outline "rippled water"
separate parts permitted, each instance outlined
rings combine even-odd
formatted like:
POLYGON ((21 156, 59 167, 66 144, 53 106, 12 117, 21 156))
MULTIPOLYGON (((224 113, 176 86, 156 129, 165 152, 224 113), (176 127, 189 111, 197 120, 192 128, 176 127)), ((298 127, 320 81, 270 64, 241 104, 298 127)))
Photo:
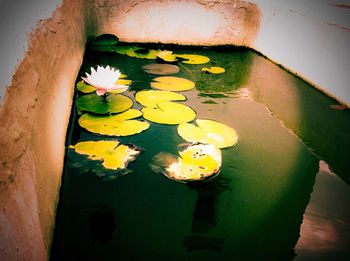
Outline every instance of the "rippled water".
MULTIPOLYGON (((350 259, 350 252, 347 248, 350 242, 350 214, 348 209, 350 198, 349 155, 350 111, 330 108, 336 102, 318 91, 302 80, 248 49, 227 47, 203 49, 168 46, 167 49, 174 50, 178 53, 196 53, 210 57, 213 65, 226 67, 225 75, 210 75, 199 72, 202 65, 179 64, 180 72, 176 75, 196 82, 196 89, 182 93, 188 97, 186 103, 197 112, 197 118, 207 118, 216 120, 234 128, 239 136, 238 146, 222 150, 223 163, 220 175, 211 181, 186 185, 169 179, 163 175, 152 172, 149 165, 153 157, 160 152, 176 153, 177 145, 184 142, 177 134, 176 127, 152 123, 149 129, 137 135, 118 138, 124 143, 131 143, 143 148, 145 152, 129 165, 130 173, 111 180, 103 180, 96 176, 93 169, 82 166, 78 168, 73 163, 82 157, 67 151, 61 194, 52 249, 51 260, 206 260, 282 260, 324 258, 331 260, 350 259), (324 160, 332 167, 334 174, 324 169, 319 171, 319 160, 324 160)), ((108 64, 119 68, 134 81, 127 95, 132 98, 138 90, 150 89, 149 83, 155 76, 142 71, 141 66, 155 61, 133 58, 118 54, 86 50, 80 76, 92 66, 108 64)), ((85 131, 76 124, 77 114, 74 107, 67 137, 67 146, 76 142, 102 138, 85 131)), ((135 103, 134 108, 141 108, 135 103)))

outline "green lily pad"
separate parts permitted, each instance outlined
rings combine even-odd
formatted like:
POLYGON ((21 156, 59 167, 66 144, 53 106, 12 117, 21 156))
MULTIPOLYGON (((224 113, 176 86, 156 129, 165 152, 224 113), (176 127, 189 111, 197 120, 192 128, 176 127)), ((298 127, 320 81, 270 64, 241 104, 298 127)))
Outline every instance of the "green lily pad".
POLYGON ((77 108, 81 111, 89 112, 97 114, 117 113, 125 111, 132 107, 133 103, 132 99, 123 95, 119 94, 110 94, 105 98, 94 93, 83 95, 77 99, 76 104, 77 108))
POLYGON ((135 97, 136 101, 145 107, 153 108, 157 108, 157 103, 165 101, 185 101, 186 97, 183 95, 175 92, 167 91, 147 90, 143 90, 145 91, 140 91, 136 93, 135 97))
POLYGON ((195 87, 195 83, 194 82, 187 79, 173 76, 162 76, 153 79, 153 82, 151 82, 151 87, 156 89, 168 91, 185 91, 193 89, 195 87))
POLYGON ((214 67, 206 68, 208 67, 204 67, 200 70, 203 72, 214 74, 221 74, 225 72, 225 69, 221 67, 213 66, 214 67))
POLYGON ((237 144, 238 140, 238 135, 234 129, 224 124, 211 120, 197 119, 196 121, 197 127, 193 124, 185 123, 178 125, 178 134, 184 139, 189 142, 194 142, 194 143, 198 142, 206 144, 213 144, 220 148, 224 148, 233 146, 237 144))
POLYGON ((117 141, 83 141, 85 142, 80 142, 75 145, 68 146, 73 149, 80 154, 87 155, 89 159, 102 161, 103 166, 107 169, 117 170, 126 168, 129 162, 135 160, 136 155, 140 154, 140 150, 138 150, 129 145, 124 145, 117 141))
POLYGON ((162 124, 170 124, 170 125, 183 123, 191 121, 196 118, 196 113, 189 107, 185 105, 173 102, 166 101, 157 103, 157 108, 150 108, 146 107, 142 108, 143 116, 146 119, 150 121, 162 124))
POLYGON ((97 115, 85 114, 80 117, 78 121, 79 125, 89 131, 95 133, 112 136, 127 136, 136 134, 141 132, 149 128, 150 124, 148 122, 136 120, 131 120, 133 119, 142 116, 142 113, 139 111, 134 109, 131 109, 119 114, 107 116, 101 116, 97 115))
POLYGON ((176 54, 174 55, 178 58, 184 59, 180 62, 188 64, 204 64, 209 62, 210 60, 211 59, 207 57, 202 55, 190 54, 176 54))
POLYGON ((180 68, 178 66, 169 64, 149 64, 142 67, 142 69, 146 72, 150 74, 159 75, 177 74, 180 70, 180 68))

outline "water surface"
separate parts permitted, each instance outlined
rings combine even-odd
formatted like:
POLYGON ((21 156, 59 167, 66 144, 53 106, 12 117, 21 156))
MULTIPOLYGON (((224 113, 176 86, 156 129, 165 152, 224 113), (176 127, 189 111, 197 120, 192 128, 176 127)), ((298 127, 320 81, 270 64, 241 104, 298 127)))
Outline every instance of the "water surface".
MULTIPOLYGON (((350 259, 350 251, 345 248, 350 242, 348 234, 340 232, 350 230, 350 216, 345 207, 350 198, 347 148, 349 148, 350 116, 349 110, 334 110, 329 106, 337 103, 297 77, 287 72, 251 50, 228 47, 198 49, 167 46, 178 53, 196 53, 211 57, 211 66, 225 66, 225 75, 211 75, 200 72, 200 68, 209 65, 193 65, 179 64, 180 72, 174 75, 196 81, 196 89, 181 93, 187 96, 185 104, 191 106, 197 113, 197 118, 206 118, 216 120, 234 128, 240 137, 237 146, 222 150, 223 161, 220 175, 211 181, 192 184, 182 184, 152 171, 149 166, 153 157, 161 151, 176 154, 177 145, 184 142, 178 134, 175 126, 152 123, 149 129, 139 134, 127 137, 117 137, 121 142, 134 144, 144 149, 144 153, 128 166, 132 173, 109 180, 103 180, 95 174, 102 170, 98 162, 89 163, 87 159, 67 149, 61 194, 51 260, 166 260, 283 260, 320 258, 320 252, 330 259, 350 259), (329 236, 329 225, 333 234, 332 248, 324 248, 325 241, 316 242, 320 231, 329 236), (327 161, 338 176, 319 171, 319 160, 327 161), (341 206, 330 211, 329 206, 335 202, 341 206), (316 222, 319 230, 307 229, 316 222), (327 202, 318 200, 327 194, 327 202), (316 220, 322 212, 322 223, 316 220), (327 180, 328 176, 337 178, 331 181, 327 180), (314 246, 310 249, 310 242, 314 242, 314 246), (78 165, 77 161, 87 163, 78 165), (320 185, 320 180, 327 186, 320 185), (332 188, 328 192, 325 187, 332 188)), ((98 52, 87 49, 78 80, 91 66, 108 65, 118 67, 134 81, 127 95, 133 97, 136 91, 150 89, 149 82, 157 76, 146 74, 140 67, 156 61, 139 59, 109 52, 98 52)), ((81 129, 76 123, 78 116, 74 106, 66 146, 85 140, 98 140, 102 137, 81 129)), ((135 103, 134 108, 139 109, 140 105, 135 103)))

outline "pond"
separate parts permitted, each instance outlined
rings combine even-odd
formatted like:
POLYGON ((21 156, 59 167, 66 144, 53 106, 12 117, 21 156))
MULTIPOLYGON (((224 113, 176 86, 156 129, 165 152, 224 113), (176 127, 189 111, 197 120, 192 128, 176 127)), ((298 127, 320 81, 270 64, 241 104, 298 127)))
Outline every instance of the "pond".
MULTIPOLYGON (((67 134, 67 146, 61 192, 51 256, 51 260, 213 260, 287 260, 326 257, 333 259, 349 259, 350 251, 346 249, 350 242, 350 213, 347 209, 350 199, 348 157, 350 125, 350 112, 297 76, 288 72, 252 50, 240 47, 224 46, 210 48, 167 45, 143 44, 133 45, 120 43, 116 45, 88 45, 77 81, 77 85, 93 66, 109 66, 119 69, 126 79, 132 80, 129 89, 121 94, 133 100, 132 109, 142 110, 143 106, 135 100, 136 93, 152 89, 151 84, 154 78, 165 76, 148 73, 142 67, 149 64, 164 63, 160 58, 147 59, 151 50, 170 50, 181 59, 167 63, 178 66, 179 72, 168 75, 186 79, 195 83, 195 88, 176 92, 185 96, 186 100, 176 102, 189 106, 196 114, 195 119, 213 120, 233 129, 238 137, 238 142, 221 149, 221 166, 215 177, 199 181, 184 182, 175 180, 155 168, 157 155, 167 155, 175 160, 181 147, 189 143, 178 133, 178 124, 161 124, 142 117, 134 118, 149 125, 135 134, 127 136, 110 136, 93 133, 77 123, 84 109, 78 99, 89 94, 76 90, 69 128, 67 134), (104 167, 101 160, 88 159, 87 155, 77 153, 76 145, 81 141, 119 141, 141 151, 123 170, 111 170, 104 167), (182 54, 192 54, 207 57, 211 60, 200 64, 187 63, 182 54), (226 69, 224 73, 213 74, 203 71, 203 67, 220 67, 226 69), (319 169, 320 160, 327 162, 337 175, 319 169)), ((180 110, 166 120, 185 117, 180 110)), ((166 58, 172 57, 170 53, 165 53, 166 58)))

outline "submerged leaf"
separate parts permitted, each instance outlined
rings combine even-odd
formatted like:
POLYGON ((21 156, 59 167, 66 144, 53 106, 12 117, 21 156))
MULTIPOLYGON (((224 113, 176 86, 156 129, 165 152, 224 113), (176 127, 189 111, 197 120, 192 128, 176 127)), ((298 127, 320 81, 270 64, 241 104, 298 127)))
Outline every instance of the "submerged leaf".
POLYGON ((85 114, 80 117, 78 122, 81 127, 86 129, 91 132, 100 134, 104 135, 115 136, 127 136, 136 134, 141 132, 149 128, 150 124, 148 122, 136 120, 131 120, 140 116, 143 114, 139 111, 134 109, 130 109, 119 114, 108 116, 100 116, 88 114, 85 114))
POLYGON ((185 105, 172 102, 164 101, 166 102, 161 102, 157 103, 157 108, 150 108, 146 107, 142 108, 143 116, 146 119, 150 121, 162 124, 178 124, 187 122, 191 121, 196 118, 196 113, 189 107, 185 105))
POLYGON ((170 91, 185 91, 193 89, 195 87, 195 83, 187 79, 173 76, 162 76, 153 79, 153 83, 152 81, 150 86, 156 89, 170 91))
POLYGON ((221 150, 212 144, 192 144, 187 146, 181 151, 179 151, 179 157, 166 153, 161 153, 155 156, 151 165, 152 170, 162 173, 168 177, 168 178, 183 182, 203 180, 218 174, 221 167, 221 150))
POLYGON ((96 93, 92 93, 80 97, 77 99, 76 104, 77 108, 81 111, 84 111, 99 114, 117 113, 125 111, 133 106, 133 101, 129 97, 119 94, 110 94, 106 97, 102 96, 98 96, 96 93))
POLYGON ((182 62, 188 64, 204 64, 209 62, 211 60, 207 57, 202 55, 190 54, 176 54, 175 56, 179 58, 184 59, 182 62))
POLYGON ((189 142, 198 142, 208 144, 213 144, 220 148, 224 148, 234 146, 238 141, 238 136, 234 129, 227 126, 227 125, 211 120, 205 120, 197 119, 196 122, 198 126, 192 124, 186 123, 180 124, 178 127, 178 132, 180 136, 184 139, 189 142))
POLYGON ((143 91, 140 91, 136 93, 135 97, 136 101, 145 107, 156 108, 156 104, 160 102, 167 101, 183 101, 187 98, 183 95, 175 92, 167 91, 146 90, 143 91))
POLYGON ((204 67, 200 70, 203 72, 214 74, 220 74, 225 72, 225 69, 221 67, 218 67, 214 66, 209 68, 204 67))
POLYGON ((80 142, 75 145, 68 146, 73 149, 80 154, 87 155, 89 159, 94 160, 99 160, 103 161, 103 166, 108 169, 117 170, 126 168, 129 162, 135 160, 136 155, 140 154, 140 150, 136 149, 129 145, 123 145, 118 142, 120 141, 83 141, 85 142, 80 142))
POLYGON ((142 69, 146 72, 150 74, 161 75, 175 74, 179 72, 180 70, 178 66, 169 64, 148 64, 142 67, 142 69))

